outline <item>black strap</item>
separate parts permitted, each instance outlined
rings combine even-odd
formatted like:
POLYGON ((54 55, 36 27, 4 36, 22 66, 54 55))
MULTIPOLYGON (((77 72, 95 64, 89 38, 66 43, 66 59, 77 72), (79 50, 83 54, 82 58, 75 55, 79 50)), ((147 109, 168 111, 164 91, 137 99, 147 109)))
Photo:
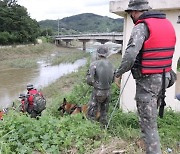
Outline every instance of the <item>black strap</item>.
POLYGON ((165 98, 166 97, 165 94, 166 90, 165 83, 166 78, 165 77, 165 69, 163 69, 162 80, 162 89, 160 99, 159 115, 160 118, 163 118, 164 110, 165 105, 166 107, 165 98))

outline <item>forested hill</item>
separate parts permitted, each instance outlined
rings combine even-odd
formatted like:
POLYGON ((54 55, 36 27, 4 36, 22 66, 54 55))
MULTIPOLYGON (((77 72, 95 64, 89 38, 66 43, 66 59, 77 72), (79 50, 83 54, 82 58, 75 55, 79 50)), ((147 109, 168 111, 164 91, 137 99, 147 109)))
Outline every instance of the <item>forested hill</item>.
POLYGON ((76 15, 64 18, 58 21, 59 20, 44 20, 39 22, 40 27, 43 29, 52 29, 52 30, 54 34, 58 34, 58 22, 59 24, 59 33, 62 34, 71 34, 86 33, 91 32, 89 33, 98 32, 121 32, 123 29, 123 18, 113 19, 106 16, 102 16, 90 13, 84 13, 82 14, 76 15))

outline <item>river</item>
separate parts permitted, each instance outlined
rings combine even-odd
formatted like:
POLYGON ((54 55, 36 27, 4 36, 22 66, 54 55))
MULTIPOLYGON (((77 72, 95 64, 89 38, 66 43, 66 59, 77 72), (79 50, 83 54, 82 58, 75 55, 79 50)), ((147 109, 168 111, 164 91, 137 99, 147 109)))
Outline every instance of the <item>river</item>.
POLYGON ((72 73, 73 71, 77 71, 79 67, 84 66, 86 63, 86 59, 81 59, 76 61, 72 64, 73 63, 62 63, 58 65, 54 66, 52 66, 48 64, 47 65, 45 61, 38 61, 39 67, 35 69, 19 69, 21 68, 14 69, 10 68, 8 69, 4 69, 0 70, 0 97, 0 109, 6 107, 10 106, 12 104, 13 100, 18 99, 19 94, 22 93, 26 93, 26 85, 30 83, 34 85, 37 89, 40 89, 50 84, 60 77, 69 73, 72 73))

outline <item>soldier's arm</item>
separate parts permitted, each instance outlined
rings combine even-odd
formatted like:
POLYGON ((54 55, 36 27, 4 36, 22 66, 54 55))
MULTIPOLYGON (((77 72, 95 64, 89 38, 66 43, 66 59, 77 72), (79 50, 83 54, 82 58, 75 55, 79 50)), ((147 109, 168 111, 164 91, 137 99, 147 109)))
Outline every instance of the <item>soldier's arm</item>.
POLYGON ((88 71, 87 70, 86 80, 89 85, 93 86, 93 85, 95 81, 94 76, 95 76, 96 66, 94 63, 92 63, 88 71))
POLYGON ((116 77, 121 77, 122 75, 123 74, 128 71, 131 70, 132 66, 133 66, 136 59, 136 57, 143 46, 144 41, 147 39, 149 34, 147 26, 143 23, 141 23, 135 26, 134 27, 131 34, 127 47, 125 51, 125 53, 122 59, 121 65, 120 66, 116 71, 116 77))

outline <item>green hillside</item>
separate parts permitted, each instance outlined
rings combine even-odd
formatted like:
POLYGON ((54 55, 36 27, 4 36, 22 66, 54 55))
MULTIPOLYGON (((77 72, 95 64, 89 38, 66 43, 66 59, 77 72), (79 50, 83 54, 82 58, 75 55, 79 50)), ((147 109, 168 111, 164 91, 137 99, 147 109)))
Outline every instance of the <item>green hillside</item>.
POLYGON ((119 32, 123 31, 123 19, 121 18, 117 19, 113 19, 106 16, 102 16, 90 13, 84 13, 82 14, 76 15, 64 18, 58 21, 58 20, 44 20, 39 22, 39 24, 42 29, 51 29, 53 32, 53 34, 58 34, 58 23, 59 21, 59 33, 62 34, 73 34, 86 33, 105 32, 119 32))

